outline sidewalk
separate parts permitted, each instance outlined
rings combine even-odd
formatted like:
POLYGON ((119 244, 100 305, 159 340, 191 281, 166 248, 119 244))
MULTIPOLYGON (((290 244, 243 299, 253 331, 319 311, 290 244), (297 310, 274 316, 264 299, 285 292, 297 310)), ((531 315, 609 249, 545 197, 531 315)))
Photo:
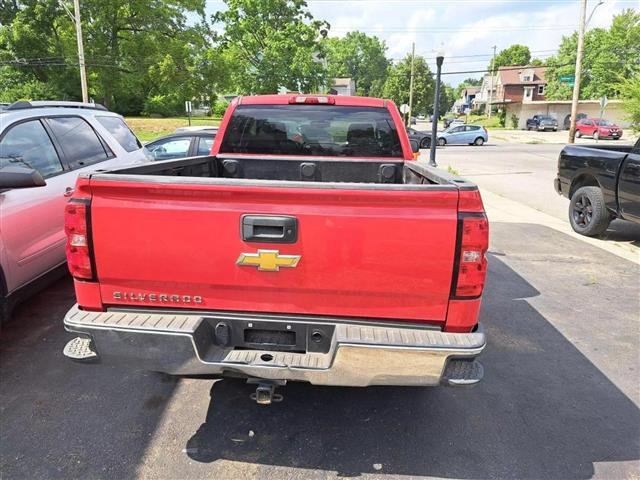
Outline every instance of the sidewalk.
POLYGON ((640 266, 640 248, 629 243, 587 237, 574 232, 569 223, 520 203, 495 194, 485 189, 481 193, 484 205, 490 222, 515 223, 526 223, 543 225, 602 249, 634 263, 640 266))

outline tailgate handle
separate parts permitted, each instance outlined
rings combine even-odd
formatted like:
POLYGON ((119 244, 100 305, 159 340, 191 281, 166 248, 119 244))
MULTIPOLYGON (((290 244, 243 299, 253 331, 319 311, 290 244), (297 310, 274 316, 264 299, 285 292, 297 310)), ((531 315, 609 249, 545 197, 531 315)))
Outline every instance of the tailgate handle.
POLYGON ((241 230, 242 240, 249 242, 276 243, 296 243, 298 236, 298 223, 297 218, 288 216, 249 215, 243 215, 241 221, 241 230))

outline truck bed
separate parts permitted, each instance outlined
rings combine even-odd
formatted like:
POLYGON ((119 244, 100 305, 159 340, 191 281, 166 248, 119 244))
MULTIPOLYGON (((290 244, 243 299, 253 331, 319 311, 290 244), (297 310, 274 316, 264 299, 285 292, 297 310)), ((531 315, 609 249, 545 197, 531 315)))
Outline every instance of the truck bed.
MULTIPOLYGON (((195 182, 196 178, 219 179, 226 179, 221 182, 206 182, 213 183, 236 184, 230 179, 255 180, 269 180, 272 185, 291 186, 301 186, 294 183, 344 183, 367 184, 358 186, 344 186, 344 188, 370 188, 374 185, 380 185, 384 188, 399 189, 395 186, 438 186, 459 189, 476 189, 475 185, 461 178, 433 168, 426 167, 414 161, 369 159, 350 160, 331 157, 309 159, 305 158, 249 156, 245 155, 207 156, 157 162, 100 173, 100 178, 113 178, 139 180, 145 175, 144 182, 195 182), (170 179, 152 178, 153 177, 172 177, 170 179), (183 176, 184 180, 174 178, 183 176)), ((333 187, 329 185, 314 185, 321 188, 333 187)), ((247 185, 246 181, 237 184, 247 185)))

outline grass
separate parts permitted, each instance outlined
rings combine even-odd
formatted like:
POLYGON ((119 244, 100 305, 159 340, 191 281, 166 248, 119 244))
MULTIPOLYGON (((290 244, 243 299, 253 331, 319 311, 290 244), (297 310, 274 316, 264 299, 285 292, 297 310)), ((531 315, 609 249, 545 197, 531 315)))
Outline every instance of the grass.
MULTIPOLYGON (((167 135, 174 132, 176 128, 189 125, 187 117, 150 118, 146 117, 126 117, 125 120, 137 137, 143 142, 147 142, 164 135, 167 135)), ((191 125, 219 125, 221 119, 208 117, 191 118, 191 125)))
POLYGON ((460 175, 458 170, 449 165, 447 167, 447 172, 452 174, 458 176, 460 175))

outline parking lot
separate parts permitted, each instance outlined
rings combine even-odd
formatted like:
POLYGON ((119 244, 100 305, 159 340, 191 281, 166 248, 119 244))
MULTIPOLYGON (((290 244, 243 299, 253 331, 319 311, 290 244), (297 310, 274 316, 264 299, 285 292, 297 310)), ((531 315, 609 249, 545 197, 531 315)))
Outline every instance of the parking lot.
POLYGON ((638 335, 640 236, 637 228, 616 222, 603 240, 586 240, 570 233, 566 216, 567 200, 553 192, 552 179, 560 145, 493 145, 482 147, 445 147, 437 152, 441 168, 452 167, 481 186, 491 224, 490 268, 481 315, 490 343, 482 357, 486 378, 475 389, 415 388, 325 388, 289 383, 282 403, 263 408, 248 399, 252 389, 237 380, 218 381, 173 378, 153 373, 121 370, 103 365, 77 365, 62 357, 62 348, 70 336, 62 328, 62 316, 75 301, 71 281, 64 277, 17 309, 11 322, 3 326, 0 342, 0 428, 3 440, 0 449, 0 470, 5 478, 266 478, 313 478, 365 476, 419 476, 453 478, 636 478, 640 469, 640 339, 638 335))

